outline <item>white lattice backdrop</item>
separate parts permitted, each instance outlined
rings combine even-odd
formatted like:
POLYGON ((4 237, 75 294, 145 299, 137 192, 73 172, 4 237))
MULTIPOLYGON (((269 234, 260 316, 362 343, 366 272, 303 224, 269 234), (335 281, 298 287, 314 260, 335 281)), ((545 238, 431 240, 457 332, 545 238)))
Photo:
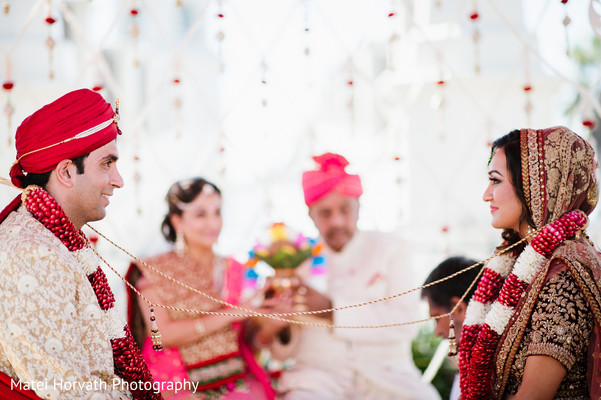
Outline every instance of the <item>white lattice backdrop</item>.
MULTIPOLYGON (((128 0, 4 0, 10 11, 0 17, 0 75, 4 84, 0 100, 7 107, 0 115, 0 169, 6 178, 15 153, 10 141, 19 122, 36 109, 69 90, 95 86, 110 102, 119 96, 121 107, 120 167, 127 185, 115 195, 105 220, 93 225, 141 257, 164 248, 158 227, 165 211, 163 197, 171 182, 199 174, 215 181, 223 188, 225 224, 219 248, 242 258, 268 223, 281 220, 309 234, 315 234, 302 200, 300 173, 313 165, 310 156, 326 151, 342 152, 352 162, 352 171, 361 174, 365 186, 360 223, 363 228, 398 230, 407 235, 416 249, 414 262, 421 278, 446 255, 460 253, 479 258, 488 255, 500 236, 490 227, 488 209, 480 200, 485 186, 489 141, 515 128, 566 124, 586 137, 591 132, 582 122, 595 121, 601 110, 596 95, 597 83, 588 86, 577 82, 577 66, 565 51, 587 42, 601 30, 597 10, 600 1, 519 0, 414 0, 250 0, 128 0), (573 115, 562 114, 578 92, 581 99, 573 115)), ((125 269, 128 260, 101 241, 101 249, 119 270, 125 269)), ((17 193, 5 187, 0 193, 3 204, 17 193)))

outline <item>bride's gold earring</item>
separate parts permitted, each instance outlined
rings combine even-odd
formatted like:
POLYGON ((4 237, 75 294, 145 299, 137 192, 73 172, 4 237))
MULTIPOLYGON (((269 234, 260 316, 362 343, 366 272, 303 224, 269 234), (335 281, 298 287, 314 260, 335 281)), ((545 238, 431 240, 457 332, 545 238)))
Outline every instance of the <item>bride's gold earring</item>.
POLYGON ((527 227, 527 236, 531 237, 532 236, 533 236, 536 231, 536 229, 532 227, 529 224, 527 227))

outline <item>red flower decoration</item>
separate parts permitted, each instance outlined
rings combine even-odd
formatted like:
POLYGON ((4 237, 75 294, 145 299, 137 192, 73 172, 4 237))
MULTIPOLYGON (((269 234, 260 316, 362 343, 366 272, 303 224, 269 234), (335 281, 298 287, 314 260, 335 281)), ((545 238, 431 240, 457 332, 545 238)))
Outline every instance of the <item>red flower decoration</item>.
POLYGON ((45 18, 45 22, 49 25, 51 25, 55 23, 56 21, 57 20, 50 16, 49 16, 45 18))
POLYGON ((2 86, 4 90, 5 90, 9 91, 13 89, 14 85, 15 84, 11 81, 5 81, 2 86))
POLYGON ((523 87, 523 91, 526 92, 528 92, 532 90, 532 86, 530 85, 526 85, 523 87))
POLYGON ((93 86, 92 89, 94 92, 98 92, 103 89, 103 85, 101 84, 100 84, 93 86))
POLYGON ((443 86, 446 82, 444 80, 440 80, 435 83, 439 86, 443 86))
POLYGON ((216 16, 218 16, 218 18, 224 18, 224 14, 220 13, 216 16))
POLYGON ((593 129, 594 129, 596 125, 594 121, 590 119, 586 119, 582 121, 582 125, 592 130, 593 129))
POLYGON ((478 19, 479 17, 479 15, 477 11, 475 11, 471 13, 469 17, 473 21, 478 19))
POLYGON ((390 12, 388 15, 388 17, 392 17, 396 14, 394 12, 390 12))
POLYGON ((139 13, 139 11, 138 10, 134 8, 135 9, 131 9, 130 11, 130 15, 134 16, 134 17, 138 15, 139 13))

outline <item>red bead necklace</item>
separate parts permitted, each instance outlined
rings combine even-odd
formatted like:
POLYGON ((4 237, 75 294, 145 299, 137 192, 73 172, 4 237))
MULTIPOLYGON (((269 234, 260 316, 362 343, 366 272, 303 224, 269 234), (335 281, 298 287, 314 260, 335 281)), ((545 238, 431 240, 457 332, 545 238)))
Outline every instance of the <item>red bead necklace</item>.
MULTIPOLYGON (((152 377, 127 324, 123 328, 124 334, 120 337, 111 339, 113 354, 115 374, 132 385, 128 385, 134 399, 143 399, 158 400, 162 399, 162 395, 154 390, 152 377)), ((65 214, 61 206, 42 188, 35 186, 28 186, 22 194, 23 203, 29 212, 58 238, 72 253, 84 249, 87 245, 87 239, 82 231, 76 231, 74 226, 65 214)), ((98 301, 100 307, 104 312, 114 307, 115 299, 103 270, 99 266, 95 271, 87 275, 98 301)))

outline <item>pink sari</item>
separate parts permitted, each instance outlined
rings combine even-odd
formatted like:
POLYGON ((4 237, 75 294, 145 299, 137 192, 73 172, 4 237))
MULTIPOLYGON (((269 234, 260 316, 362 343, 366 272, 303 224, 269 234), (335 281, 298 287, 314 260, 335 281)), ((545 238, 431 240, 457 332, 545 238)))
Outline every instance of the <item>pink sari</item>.
MULTIPOLYGON (((213 387, 204 386, 204 390, 209 390, 213 392, 211 398, 222 400, 275 400, 275 393, 267 374, 257 363, 253 353, 248 345, 242 340, 243 336, 240 324, 234 324, 234 328, 238 333, 238 352, 230 355, 225 355, 223 359, 240 357, 244 361, 245 371, 220 381, 213 387)), ((182 384, 187 381, 189 382, 184 387, 190 388, 190 377, 188 371, 197 367, 188 365, 184 361, 178 347, 164 348, 162 352, 153 351, 150 337, 145 337, 142 349, 142 354, 156 383, 168 387, 176 383, 182 384)), ((238 304, 241 296, 244 280, 244 267, 231 257, 227 261, 227 265, 223 279, 223 288, 224 300, 232 304, 238 304)), ((195 393, 189 390, 179 390, 175 392, 163 392, 164 397, 173 400, 182 400, 204 398, 202 389, 195 393)), ((132 301, 132 293, 127 293, 130 301, 128 313, 131 321, 134 313, 132 301)), ((132 268, 137 268, 134 264, 128 272, 128 281, 132 274, 132 268)))

